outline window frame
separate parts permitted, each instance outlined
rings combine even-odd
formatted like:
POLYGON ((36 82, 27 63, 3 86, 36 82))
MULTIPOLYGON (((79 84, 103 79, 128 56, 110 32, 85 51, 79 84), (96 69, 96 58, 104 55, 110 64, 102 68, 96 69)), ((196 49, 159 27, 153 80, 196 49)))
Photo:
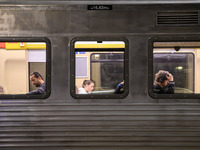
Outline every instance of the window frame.
POLYGON ((0 99, 45 99, 49 97, 51 93, 51 43, 49 39, 45 37, 30 37, 32 38, 26 37, 17 37, 13 38, 0 38, 0 42, 42 42, 46 43, 46 93, 44 94, 39 95, 35 95, 17 94, 4 94, 0 95, 0 99))
MULTIPOLYGON (((78 99, 121 99, 125 98, 128 95, 129 91, 129 57, 128 53, 129 47, 128 41, 126 38, 122 37, 109 37, 111 38, 105 37, 77 37, 73 39, 72 39, 70 43, 70 51, 71 55, 70 64, 70 93, 73 98, 78 99), (74 47, 76 42, 78 42, 79 41, 122 41, 125 43, 124 54, 124 74, 125 90, 123 94, 85 94, 76 94, 75 91, 75 47, 74 47)), ((98 54, 98 50, 94 50, 96 54, 97 52, 98 54)))
MULTIPOLYGON (((200 42, 200 38, 198 37, 194 38, 196 37, 190 38, 192 37, 186 38, 187 37, 182 38, 172 37, 153 37, 149 39, 148 46, 148 93, 151 98, 156 99, 196 99, 200 98, 200 93, 183 93, 165 94, 157 94, 153 93, 153 83, 154 79, 153 68, 154 70, 153 66, 154 62, 153 61, 153 53, 154 45, 153 47, 154 42, 200 42)), ((191 48, 198 48, 198 46, 194 47, 191 46, 191 48)), ((195 79, 195 72, 194 74, 194 81, 195 79)), ((196 65, 195 62, 193 68, 196 65)), ((176 85, 176 80, 175 82, 175 87, 176 85)))

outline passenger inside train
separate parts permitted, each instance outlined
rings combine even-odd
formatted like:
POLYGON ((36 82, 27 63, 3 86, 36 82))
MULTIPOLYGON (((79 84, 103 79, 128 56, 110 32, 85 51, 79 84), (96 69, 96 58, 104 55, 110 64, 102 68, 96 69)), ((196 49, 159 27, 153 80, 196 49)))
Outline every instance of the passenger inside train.
POLYGON ((159 72, 155 74, 155 78, 153 86, 153 92, 159 94, 174 94, 174 88, 175 84, 174 82, 173 75, 168 72, 169 71, 159 70, 159 72))
POLYGON ((25 94, 29 95, 42 94, 44 94, 46 91, 46 83, 43 78, 41 74, 38 72, 34 72, 30 74, 30 80, 35 87, 39 87, 38 88, 37 90, 34 90, 25 94))
POLYGON ((94 87, 94 82, 91 80, 84 80, 82 86, 83 87, 78 89, 78 94, 89 94, 93 91, 94 87))

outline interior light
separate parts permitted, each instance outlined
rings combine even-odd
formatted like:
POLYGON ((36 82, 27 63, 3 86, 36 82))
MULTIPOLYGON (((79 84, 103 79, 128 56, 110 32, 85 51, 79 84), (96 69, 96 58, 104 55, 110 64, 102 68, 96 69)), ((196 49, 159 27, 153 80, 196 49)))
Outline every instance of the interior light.
POLYGON ((99 54, 95 54, 95 60, 98 60, 99 58, 99 54))
POLYGON ((177 70, 182 70, 184 68, 181 66, 176 67, 177 70))

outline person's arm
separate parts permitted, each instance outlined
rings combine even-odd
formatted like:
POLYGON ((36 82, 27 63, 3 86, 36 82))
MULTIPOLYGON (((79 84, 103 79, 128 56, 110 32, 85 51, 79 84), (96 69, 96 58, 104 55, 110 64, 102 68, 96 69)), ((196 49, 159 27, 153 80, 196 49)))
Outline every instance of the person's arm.
POLYGON ((175 84, 174 80, 173 75, 169 73, 168 77, 167 77, 169 81, 169 83, 167 87, 168 88, 166 92, 168 94, 174 94, 174 90, 175 84))
POLYGON ((45 83, 40 86, 42 87, 40 87, 36 90, 34 90, 28 93, 25 94, 30 95, 44 94, 46 91, 46 84, 45 83))
POLYGON ((174 94, 174 90, 175 84, 173 81, 170 81, 167 88, 168 88, 166 92, 168 94, 174 94))
POLYGON ((119 84, 118 85, 115 90, 114 94, 121 94, 125 92, 120 90, 123 88, 124 82, 122 82, 119 84))
POLYGON ((42 94, 37 90, 39 89, 35 90, 34 90, 25 94, 29 95, 33 95, 42 94))
POLYGON ((156 83, 154 83, 153 86, 153 93, 160 94, 165 94, 165 90, 162 88, 161 87, 161 86, 156 83))

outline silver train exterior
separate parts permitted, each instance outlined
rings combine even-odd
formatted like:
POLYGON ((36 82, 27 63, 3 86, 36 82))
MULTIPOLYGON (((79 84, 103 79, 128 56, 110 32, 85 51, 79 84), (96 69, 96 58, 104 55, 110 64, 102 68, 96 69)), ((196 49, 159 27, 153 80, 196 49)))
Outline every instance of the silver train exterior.
POLYGON ((193 11, 200 12, 200 1, 96 1, 69 1, 41 0, 34 1, 16 0, 6 1, 0 0, 0 38, 5 40, 7 38, 11 39, 20 38, 24 39, 31 38, 47 38, 51 43, 50 87, 51 95, 45 99, 8 99, 1 99, 0 110, 0 150, 30 150, 34 149, 43 150, 75 150, 100 150, 114 150, 118 149, 123 150, 156 150, 160 149, 191 150, 195 150, 200 149, 200 107, 198 98, 175 98, 177 99, 163 98, 158 99, 150 97, 148 86, 149 81, 148 73, 149 69, 148 62, 149 41, 152 37, 179 38, 195 38, 200 39, 200 26, 179 26, 158 26, 156 14, 159 12, 182 12, 193 11), (125 98, 111 99, 91 98, 81 99, 73 98, 70 93, 71 79, 71 75, 70 71, 71 65, 70 51, 71 41, 75 38, 114 38, 126 38, 128 42, 129 59, 128 60, 128 77, 129 85, 128 89, 129 93, 125 98), (107 10, 88 10, 88 5, 99 6, 107 5, 113 9, 107 10))

